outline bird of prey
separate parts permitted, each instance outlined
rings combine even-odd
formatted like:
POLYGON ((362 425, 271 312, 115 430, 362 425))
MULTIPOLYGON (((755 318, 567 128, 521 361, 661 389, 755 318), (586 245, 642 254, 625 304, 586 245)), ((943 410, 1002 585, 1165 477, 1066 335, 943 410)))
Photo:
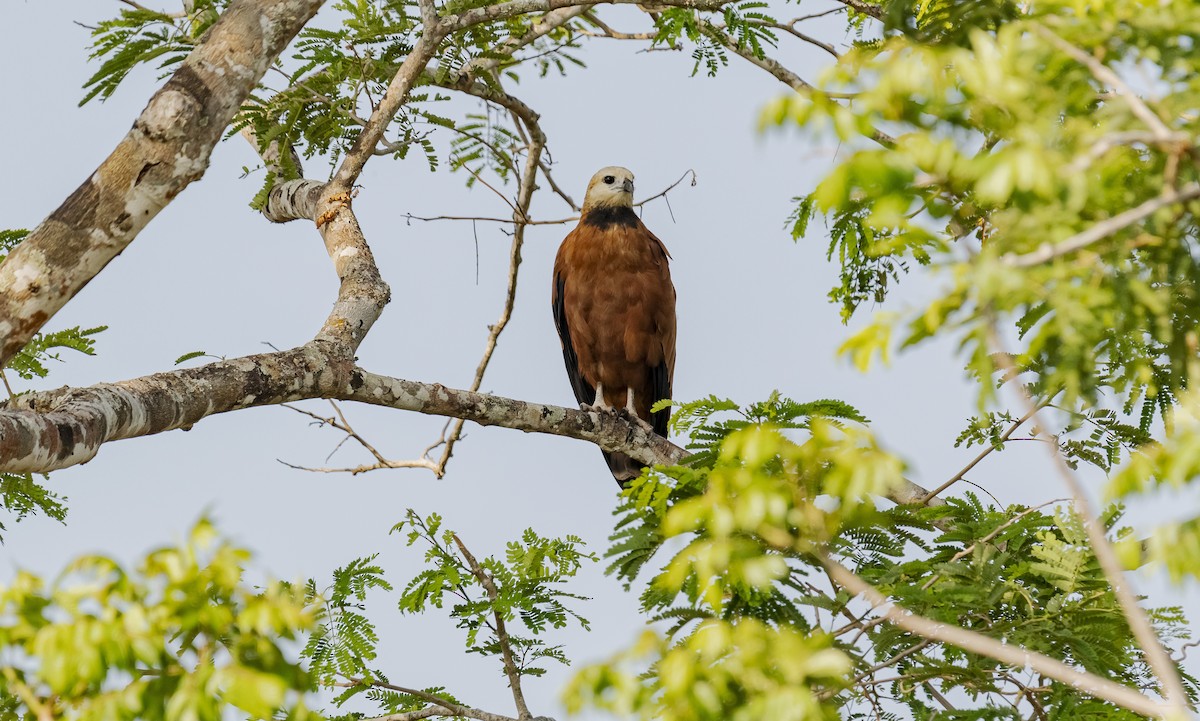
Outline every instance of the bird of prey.
MULTIPOLYGON (((671 397, 676 345, 675 291, 667 268, 670 256, 662 241, 649 231, 632 209, 633 174, 623 167, 606 167, 597 172, 589 182, 579 223, 563 240, 554 263, 552 298, 553 315, 561 342, 567 371, 576 399, 584 409, 614 412, 650 428, 659 435, 666 436, 669 408, 652 414, 649 409, 657 401, 671 397)), ((604 457, 617 482, 623 486, 641 473, 642 464, 624 454, 604 452, 604 457)))

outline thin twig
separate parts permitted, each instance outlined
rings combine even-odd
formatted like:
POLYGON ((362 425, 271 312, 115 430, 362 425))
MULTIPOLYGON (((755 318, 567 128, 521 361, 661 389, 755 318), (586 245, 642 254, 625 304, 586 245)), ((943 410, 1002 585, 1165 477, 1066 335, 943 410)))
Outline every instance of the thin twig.
MULTIPOLYGON (((493 606, 493 615, 497 640, 501 649, 505 670, 520 719, 530 719, 532 716, 525 701, 520 681, 520 672, 515 663, 512 652, 511 642, 506 630, 503 614, 493 606)), ((485 571, 456 534, 452 534, 453 540, 466 561, 473 574, 485 589, 493 605, 499 596, 498 590, 491 576, 485 571)))
POLYGON ((789 24, 794 25, 800 22, 823 17, 840 12, 844 12, 847 8, 843 6, 841 7, 835 7, 827 10, 798 17, 790 21, 789 24))
MULTIPOLYGON (((502 106, 512 114, 514 122, 528 143, 524 172, 520 174, 520 183, 515 204, 509 203, 513 211, 511 222, 513 226, 505 299, 498 320, 489 327, 485 348, 470 387, 470 391, 478 391, 502 333, 510 321, 514 307, 526 227, 531 223, 529 212, 547 138, 539 125, 539 115, 523 102, 504 92, 474 81, 464 79, 453 87, 502 106)), ((439 478, 444 475, 446 466, 452 456, 455 444, 461 438, 464 421, 458 418, 451 425, 450 434, 444 435, 444 447, 434 472, 439 478)))
POLYGON ((369 452, 376 459, 376 463, 342 468, 316 467, 301 466, 277 459, 281 464, 294 469, 322 473, 347 473, 355 475, 381 469, 424 468, 436 471, 437 465, 425 457, 416 460, 394 461, 388 459, 363 437, 354 430, 335 401, 330 400, 337 417, 325 417, 289 404, 280 404, 284 407, 314 419, 323 425, 330 426, 347 434, 338 447, 348 439, 352 439, 369 452))
MULTIPOLYGON (((930 492, 926 498, 922 500, 922 504, 939 495, 948 488, 965 477, 974 467, 996 449, 996 444, 988 444, 983 450, 954 476, 947 481, 930 492)), ((1014 432, 1022 425, 1031 418, 1031 414, 1027 414, 1015 422, 1001 434, 998 440, 1000 445, 1009 440, 1014 432)))
POLYGON ((579 213, 581 210, 580 206, 575 202, 571 196, 561 189, 554 179, 550 169, 550 165, 543 159, 539 164, 543 176, 547 181, 552 191, 562 199, 575 213, 579 213))
MULTIPOLYGON (((986 535, 958 552, 948 561, 947 565, 957 562, 971 553, 978 545, 988 543, 1005 530, 1023 518, 1048 506, 1070 500, 1063 498, 1057 498, 1027 509, 1015 515, 986 535)), ((922 586, 922 590, 928 590, 941 576, 940 572, 930 577, 922 586)))

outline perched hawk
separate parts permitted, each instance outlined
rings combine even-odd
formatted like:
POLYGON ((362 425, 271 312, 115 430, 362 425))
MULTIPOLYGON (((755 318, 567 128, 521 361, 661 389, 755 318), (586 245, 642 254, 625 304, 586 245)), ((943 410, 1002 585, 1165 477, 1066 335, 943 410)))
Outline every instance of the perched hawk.
MULTIPOLYGON (((623 167, 606 167, 593 176, 586 192, 580 222, 560 245, 554 265, 552 308, 568 374, 577 402, 590 409, 611 411, 647 422, 656 434, 666 436, 669 409, 650 414, 650 408, 657 401, 671 397, 676 338, 675 295, 668 268, 669 254, 662 242, 645 227, 632 208, 633 174, 623 167)), ((640 474, 642 464, 623 454, 604 452, 604 456, 617 482, 623 485, 640 474)))

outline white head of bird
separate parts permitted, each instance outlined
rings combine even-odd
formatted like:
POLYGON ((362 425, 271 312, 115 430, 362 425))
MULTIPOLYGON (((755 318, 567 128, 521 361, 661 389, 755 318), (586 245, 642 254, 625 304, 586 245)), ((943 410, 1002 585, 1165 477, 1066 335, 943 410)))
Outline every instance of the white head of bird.
POLYGON ((593 209, 615 207, 632 207, 633 203, 634 179, 633 173, 626 168, 615 166, 610 166, 601 169, 591 178, 584 198, 583 211, 586 212, 593 209))

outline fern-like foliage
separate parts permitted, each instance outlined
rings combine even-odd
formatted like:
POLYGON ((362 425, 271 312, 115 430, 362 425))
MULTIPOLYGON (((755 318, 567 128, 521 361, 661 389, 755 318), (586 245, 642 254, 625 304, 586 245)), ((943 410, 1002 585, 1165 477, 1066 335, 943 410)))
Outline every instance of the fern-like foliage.
POLYGON ((420 541, 427 545, 426 558, 427 568, 412 579, 401 594, 399 608, 406 613, 422 613, 430 607, 441 608, 448 600, 453 604, 449 613, 465 631, 468 652, 497 657, 504 655, 503 643, 508 645, 519 674, 537 676, 545 673, 542 660, 570 663, 559 645, 549 645, 541 637, 572 622, 586 629, 590 623, 569 604, 588 599, 563 588, 575 576, 584 562, 596 562, 596 555, 582 551, 583 540, 572 535, 561 539, 545 539, 530 529, 507 545, 504 561, 491 557, 475 560, 455 533, 442 529, 442 518, 435 513, 424 519, 410 509, 405 520, 395 527, 396 532, 406 532, 409 546, 420 541), (503 636, 498 632, 501 621, 507 626, 503 636))
POLYGON ((18 229, 8 230, 0 229, 0 263, 6 258, 8 253, 28 235, 30 231, 23 229, 18 229))
POLYGON ((81 106, 97 97, 102 101, 107 100, 134 69, 141 65, 157 62, 157 68, 163 72, 182 61, 191 50, 196 40, 214 22, 230 0, 194 0, 190 13, 181 18, 142 8, 122 8, 118 17, 100 21, 92 30, 91 60, 100 61, 100 67, 84 84, 88 91, 80 102, 81 106))
POLYGON ((93 336, 107 329, 107 325, 93 328, 84 329, 78 327, 47 333, 39 333, 6 364, 6 368, 13 370, 21 379, 45 378, 49 373, 47 361, 62 361, 56 349, 68 349, 91 356, 95 354, 95 341, 93 336))
MULTIPOLYGON (((95 355, 94 335, 105 330, 105 325, 100 327, 85 329, 78 327, 46 333, 39 333, 7 362, 0 373, 5 389, 10 393, 14 393, 3 370, 13 370, 23 381, 46 377, 49 373, 48 362, 62 360, 57 349, 69 349, 88 355, 95 355)), ((31 473, 2 473, 0 477, 0 505, 17 522, 29 516, 41 514, 61 522, 65 520, 67 510, 65 497, 52 492, 36 481, 31 473)), ((9 252, 28 236, 30 231, 22 229, 0 230, 0 263, 4 262, 9 252)), ((0 534, 7 529, 4 523, 0 522, 0 534)), ((42 479, 48 479, 48 475, 43 474, 42 479)))
MULTIPOLYGON (((516 673, 522 676, 544 675, 546 662, 570 663, 561 645, 547 642, 553 631, 574 623, 587 630, 589 623, 574 607, 585 598, 566 589, 584 563, 597 561, 595 555, 583 551, 578 537, 546 538, 528 530, 506 546, 503 558, 489 556, 476 559, 455 532, 445 529, 437 513, 424 518, 410 509, 393 531, 405 534, 408 545, 425 545, 424 567, 398 591, 397 606, 402 613, 417 614, 444 608, 465 633, 466 651, 500 659, 505 671, 505 656, 511 658, 516 673)), ((306 601, 318 610, 315 627, 301 652, 317 685, 333 690, 333 704, 341 710, 353 699, 369 701, 377 707, 378 715, 405 714, 429 706, 431 696, 453 704, 460 701, 442 686, 418 689, 391 683, 386 673, 376 666, 380 638, 366 610, 376 597, 391 594, 396 590, 386 579, 375 555, 353 561, 333 573, 332 581, 322 587, 312 580, 306 584, 306 601)), ((352 712, 331 719, 362 718, 352 712)))
MULTIPOLYGON (((0 473, 0 504, 15 521, 19 521, 31 515, 40 514, 60 522, 65 521, 67 512, 66 497, 55 494, 34 480, 33 473, 0 473)), ((7 530, 5 524, 0 521, 0 533, 7 530)), ((43 474, 42 479, 48 479, 48 475, 43 474)), ((4 538, 0 535, 0 542, 4 538)))

